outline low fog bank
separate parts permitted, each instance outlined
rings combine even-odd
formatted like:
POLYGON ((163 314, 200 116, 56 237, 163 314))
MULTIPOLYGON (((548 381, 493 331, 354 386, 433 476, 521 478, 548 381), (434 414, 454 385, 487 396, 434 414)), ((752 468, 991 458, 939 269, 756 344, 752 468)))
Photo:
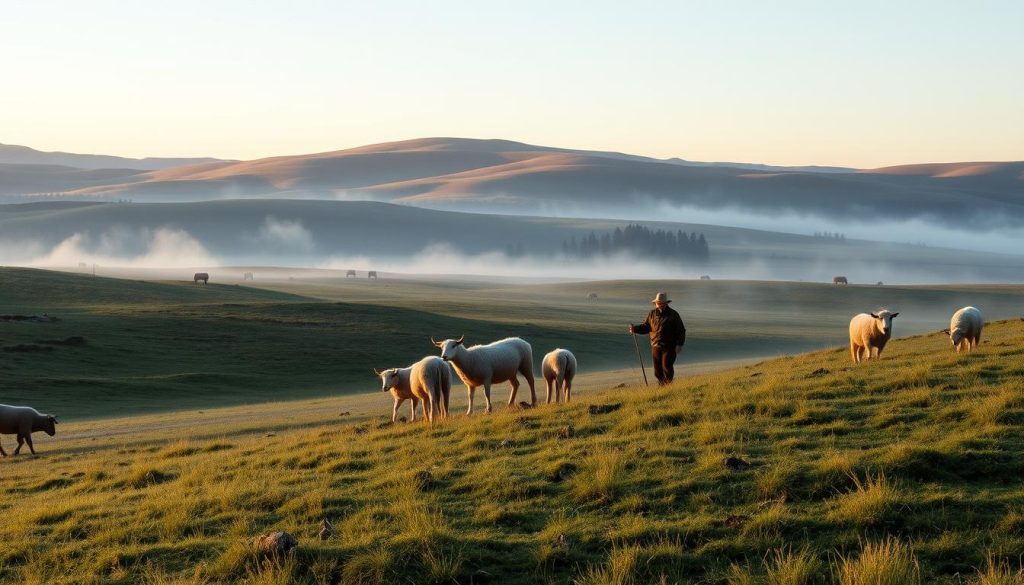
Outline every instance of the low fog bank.
POLYGON ((841 233, 847 238, 898 244, 908 244, 1005 254, 1021 255, 1024 250, 1024 227, 1005 214, 985 212, 950 217, 923 210, 909 218, 899 219, 865 208, 840 219, 813 213, 800 213, 788 208, 774 211, 761 209, 754 211, 736 206, 707 206, 679 205, 665 199, 635 193, 625 205, 604 206, 560 200, 507 204, 503 204, 500 197, 481 203, 442 202, 436 203, 424 202, 426 207, 445 210, 499 215, 506 214, 530 214, 544 217, 580 219, 604 218, 629 221, 699 224, 760 230, 805 236, 820 232, 841 233))
POLYGON ((714 280, 749 280, 831 282, 834 275, 846 276, 851 284, 1017 283, 1024 281, 1024 261, 1007 262, 999 257, 989 257, 987 262, 974 264, 939 250, 921 249, 922 257, 905 257, 898 261, 874 260, 872 249, 851 248, 846 256, 842 246, 822 247, 822 251, 767 252, 760 258, 755 253, 740 255, 724 253, 722 258, 701 264, 649 259, 623 253, 584 259, 559 254, 511 256, 502 251, 464 252, 447 243, 432 243, 409 255, 333 254, 318 250, 311 234, 298 221, 268 220, 258 234, 249 237, 247 251, 223 251, 203 244, 185 230, 168 227, 156 229, 113 229, 98 235, 76 233, 51 247, 32 241, 0 241, 0 264, 91 271, 95 267, 110 269, 168 270, 184 279, 190 269, 210 269, 221 266, 271 266, 332 271, 358 270, 362 275, 371 270, 394 275, 443 275, 555 281, 656 279, 697 279, 704 276, 714 280))

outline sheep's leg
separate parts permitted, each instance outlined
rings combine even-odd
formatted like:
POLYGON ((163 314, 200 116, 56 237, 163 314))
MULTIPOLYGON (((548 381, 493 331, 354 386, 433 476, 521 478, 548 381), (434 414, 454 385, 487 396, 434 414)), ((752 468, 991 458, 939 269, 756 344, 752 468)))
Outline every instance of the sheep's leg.
POLYGON ((554 381, 552 379, 545 377, 546 393, 546 403, 550 405, 553 391, 553 385, 554 381))
POLYGON ((566 382, 565 371, 559 371, 556 377, 555 384, 555 402, 558 403, 562 402, 564 392, 563 392, 566 382))
POLYGON ((485 413, 492 413, 491 392, 491 383, 489 380, 483 384, 486 404, 485 413))
POLYGON ((854 363, 859 363, 859 348, 855 343, 851 342, 850 347, 851 358, 854 363))
POLYGON ((475 386, 467 386, 468 400, 468 404, 467 415, 471 415, 473 410, 473 406, 475 390, 475 386))
POLYGON ((30 451, 33 456, 36 455, 33 444, 31 436, 31 434, 25 434, 25 439, 29 447, 30 451))
POLYGON ((8 456, 6 452, 3 448, 1 444, 0 447, 0 456, 6 457, 8 456))
POLYGON ((419 401, 418 399, 414 397, 410 400, 411 402, 411 411, 410 422, 415 422, 416 418, 416 411, 419 401))
POLYGON ((444 409, 443 418, 447 419, 449 412, 449 408, 450 388, 442 390, 444 394, 443 399, 443 405, 444 409))
POLYGON ((515 400, 519 385, 518 377, 514 375, 509 381, 512 387, 511 393, 510 393, 508 405, 510 406, 514 406, 515 400))
POLYGON ((564 380, 564 402, 569 404, 571 397, 571 389, 572 383, 571 379, 567 376, 564 380))
POLYGON ((392 424, 397 421, 398 410, 402 401, 401 399, 395 398, 393 404, 392 424))
POLYGON ((533 368, 532 363, 525 363, 521 364, 520 373, 522 373, 530 388, 531 394, 531 405, 536 406, 537 401, 533 368))

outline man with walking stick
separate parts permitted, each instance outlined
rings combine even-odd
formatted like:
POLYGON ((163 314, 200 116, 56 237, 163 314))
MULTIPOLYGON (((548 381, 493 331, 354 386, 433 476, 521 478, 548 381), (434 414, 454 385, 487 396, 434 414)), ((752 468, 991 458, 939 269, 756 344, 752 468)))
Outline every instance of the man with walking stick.
POLYGON ((655 306, 648 315, 644 323, 637 325, 629 325, 629 334, 649 334, 655 375, 661 386, 670 383, 674 376, 674 364, 676 357, 682 350, 685 340, 686 330, 680 315, 674 310, 668 306, 671 301, 665 292, 658 292, 655 298, 651 301, 655 306))

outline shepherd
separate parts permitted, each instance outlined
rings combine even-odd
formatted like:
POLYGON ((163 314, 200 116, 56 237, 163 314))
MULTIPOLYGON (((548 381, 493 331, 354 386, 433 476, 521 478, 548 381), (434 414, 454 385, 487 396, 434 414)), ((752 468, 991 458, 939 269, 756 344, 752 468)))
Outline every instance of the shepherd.
POLYGON ((629 326, 629 334, 649 334, 655 375, 661 386, 672 382, 674 375, 674 364, 677 356, 682 350, 685 342, 686 330, 679 313, 668 306, 671 301, 665 292, 658 292, 652 302, 655 306, 642 324, 629 326))

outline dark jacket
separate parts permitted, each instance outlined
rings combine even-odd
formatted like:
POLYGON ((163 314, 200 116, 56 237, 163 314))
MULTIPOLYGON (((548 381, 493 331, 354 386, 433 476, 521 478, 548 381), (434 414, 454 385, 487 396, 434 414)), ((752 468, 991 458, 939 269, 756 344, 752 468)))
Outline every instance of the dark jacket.
POLYGON ((656 308, 651 310, 643 324, 633 326, 634 332, 640 334, 650 334, 651 345, 666 348, 684 345, 685 341, 686 330, 680 315, 670 307, 665 307, 661 312, 656 308))

